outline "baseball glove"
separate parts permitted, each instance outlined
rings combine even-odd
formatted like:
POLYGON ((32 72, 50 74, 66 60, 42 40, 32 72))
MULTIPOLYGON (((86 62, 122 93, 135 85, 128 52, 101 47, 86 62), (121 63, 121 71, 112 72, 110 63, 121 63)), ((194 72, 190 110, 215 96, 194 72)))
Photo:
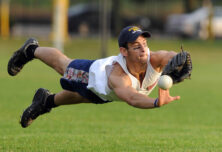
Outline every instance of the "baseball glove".
POLYGON ((168 63, 164 68, 162 75, 169 75, 173 80, 173 84, 175 84, 183 81, 183 80, 191 77, 192 67, 192 62, 191 57, 189 53, 183 50, 182 45, 181 48, 181 52, 174 56, 168 63))

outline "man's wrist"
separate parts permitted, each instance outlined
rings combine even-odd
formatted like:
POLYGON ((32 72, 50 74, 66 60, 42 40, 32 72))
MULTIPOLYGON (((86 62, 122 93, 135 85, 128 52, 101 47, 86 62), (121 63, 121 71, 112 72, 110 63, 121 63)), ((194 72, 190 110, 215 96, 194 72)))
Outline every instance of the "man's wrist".
POLYGON ((157 97, 154 102, 154 107, 159 107, 158 103, 159 101, 159 99, 157 97))

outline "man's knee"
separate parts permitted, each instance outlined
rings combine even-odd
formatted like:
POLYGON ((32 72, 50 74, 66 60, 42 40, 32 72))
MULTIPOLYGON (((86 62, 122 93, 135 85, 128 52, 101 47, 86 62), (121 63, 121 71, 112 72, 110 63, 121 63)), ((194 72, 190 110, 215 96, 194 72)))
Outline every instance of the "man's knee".
POLYGON ((72 60, 69 58, 68 58, 64 61, 63 62, 60 68, 60 72, 63 76, 68 66, 72 60))

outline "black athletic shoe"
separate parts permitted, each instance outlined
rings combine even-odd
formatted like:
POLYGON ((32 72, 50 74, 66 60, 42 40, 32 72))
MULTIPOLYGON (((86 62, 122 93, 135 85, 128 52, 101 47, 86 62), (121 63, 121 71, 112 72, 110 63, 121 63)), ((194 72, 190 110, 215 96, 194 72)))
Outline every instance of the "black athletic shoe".
POLYGON ((33 99, 32 104, 23 112, 20 123, 23 128, 27 127, 31 124, 33 120, 35 120, 38 116, 48 112, 50 112, 51 108, 46 108, 45 106, 47 98, 50 94, 51 93, 47 90, 42 88, 39 88, 36 92, 33 99))
POLYGON ((15 52, 14 53, 10 59, 8 63, 8 71, 9 75, 14 76, 18 73, 20 72, 20 71, 27 62, 31 61, 34 57, 34 56, 32 57, 28 56, 28 55, 27 51, 31 51, 35 52, 34 51, 38 46, 38 41, 36 39, 32 38, 28 39, 20 49, 15 52))

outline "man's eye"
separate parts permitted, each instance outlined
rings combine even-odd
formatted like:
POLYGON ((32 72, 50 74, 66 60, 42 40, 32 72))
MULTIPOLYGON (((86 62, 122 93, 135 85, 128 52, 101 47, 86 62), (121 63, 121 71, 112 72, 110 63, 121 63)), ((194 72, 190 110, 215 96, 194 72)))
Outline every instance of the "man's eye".
POLYGON ((135 50, 142 48, 139 46, 135 47, 132 49, 135 50))

